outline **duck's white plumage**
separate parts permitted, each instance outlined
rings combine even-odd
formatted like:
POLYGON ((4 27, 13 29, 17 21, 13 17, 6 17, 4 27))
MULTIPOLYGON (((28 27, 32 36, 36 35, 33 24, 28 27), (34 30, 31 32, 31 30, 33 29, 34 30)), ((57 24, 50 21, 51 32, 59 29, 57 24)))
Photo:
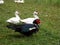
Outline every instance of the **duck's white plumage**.
POLYGON ((39 12, 35 11, 34 12, 33 14, 34 18, 27 18, 19 21, 26 23, 27 24, 33 24, 33 21, 40 18, 38 16, 37 17, 38 13, 39 12))
POLYGON ((33 24, 33 20, 36 20, 33 18, 27 18, 20 21, 27 24, 33 24))
POLYGON ((18 16, 19 12, 17 11, 16 10, 15 15, 17 17, 13 17, 7 20, 8 23, 16 24, 20 23, 20 17, 18 16))
POLYGON ((14 0, 14 2, 20 3, 24 3, 24 0, 14 0))
POLYGON ((5 2, 2 0, 0 0, 0 4, 3 4, 5 2))

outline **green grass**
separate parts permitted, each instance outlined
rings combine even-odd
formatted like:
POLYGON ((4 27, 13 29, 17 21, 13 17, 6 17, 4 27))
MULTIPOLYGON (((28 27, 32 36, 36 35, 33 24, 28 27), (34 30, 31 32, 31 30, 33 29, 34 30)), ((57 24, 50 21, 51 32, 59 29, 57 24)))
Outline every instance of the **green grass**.
POLYGON ((60 45, 60 0, 25 0, 25 3, 23 4, 18 4, 13 2, 13 0, 3 0, 6 2, 2 5, 0 5, 0 45, 60 45), (34 35, 29 37, 23 36, 19 33, 18 32, 14 32, 13 30, 7 28, 6 25, 7 25, 6 20, 16 15, 14 15, 15 10, 18 10, 21 14, 22 15, 18 15, 23 19, 23 18, 32 17, 34 16, 32 14, 34 10, 38 10, 39 14, 38 16, 39 16, 41 20, 40 29, 38 33, 34 34, 34 35), (47 15, 49 16, 46 16, 47 15))

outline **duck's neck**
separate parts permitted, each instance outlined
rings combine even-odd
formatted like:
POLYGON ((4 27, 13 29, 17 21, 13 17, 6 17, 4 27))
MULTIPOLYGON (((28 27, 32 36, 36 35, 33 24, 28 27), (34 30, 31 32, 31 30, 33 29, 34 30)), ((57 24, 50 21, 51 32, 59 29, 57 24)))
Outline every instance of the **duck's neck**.
POLYGON ((15 14, 16 18, 20 19, 21 18, 17 15, 19 14, 15 14))
POLYGON ((34 16, 34 18, 38 19, 40 18, 36 15, 32 15, 34 16))

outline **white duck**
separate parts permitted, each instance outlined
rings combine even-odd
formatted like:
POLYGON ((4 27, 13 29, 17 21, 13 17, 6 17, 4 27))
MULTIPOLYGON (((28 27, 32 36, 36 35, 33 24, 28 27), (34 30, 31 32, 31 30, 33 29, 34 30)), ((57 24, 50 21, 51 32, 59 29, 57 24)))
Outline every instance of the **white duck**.
MULTIPOLYGON (((35 10, 33 14, 34 18, 27 18, 22 20, 20 19, 21 22, 28 24, 33 24, 33 22, 34 22, 38 23, 35 21, 38 21, 36 20, 40 18, 37 16, 38 14, 37 10, 36 12, 35 10)), ((38 22, 40 21, 39 19, 38 22)))
POLYGON ((0 4, 3 4, 5 2, 2 0, 0 0, 0 4))
POLYGON ((24 3, 24 0, 13 0, 17 3, 24 3))
POLYGON ((17 17, 13 17, 7 20, 7 22, 12 24, 16 24, 20 23, 20 17, 18 16, 19 12, 17 11, 16 10, 15 15, 17 17))

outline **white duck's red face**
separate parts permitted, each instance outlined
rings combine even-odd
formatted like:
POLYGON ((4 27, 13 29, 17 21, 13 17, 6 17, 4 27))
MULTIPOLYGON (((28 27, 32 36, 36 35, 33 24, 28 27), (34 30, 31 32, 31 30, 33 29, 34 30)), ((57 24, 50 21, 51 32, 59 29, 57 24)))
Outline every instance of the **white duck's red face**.
POLYGON ((40 24, 40 19, 36 19, 36 21, 35 19, 33 23, 36 24, 40 24))

